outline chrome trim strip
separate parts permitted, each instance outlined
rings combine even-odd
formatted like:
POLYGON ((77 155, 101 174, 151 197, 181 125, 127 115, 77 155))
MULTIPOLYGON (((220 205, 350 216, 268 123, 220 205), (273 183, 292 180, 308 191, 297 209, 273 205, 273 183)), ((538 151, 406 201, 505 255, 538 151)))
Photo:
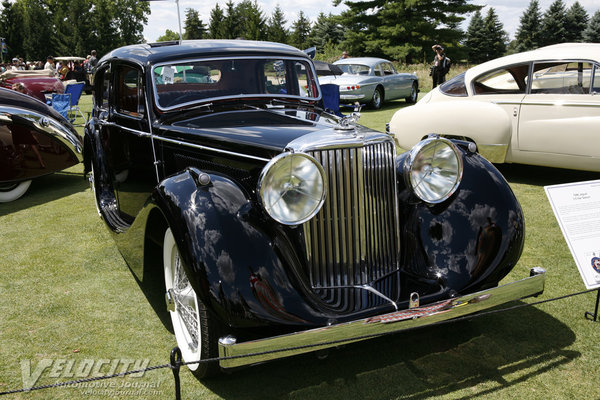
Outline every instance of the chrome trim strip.
POLYGON ((57 139, 68 148, 70 149, 79 162, 83 162, 82 145, 81 140, 72 131, 65 127, 62 123, 50 116, 36 112, 31 110, 18 107, 6 106, 0 106, 0 121, 12 123, 12 116, 14 115, 29 121, 34 129, 57 139))
POLYGON ((390 141, 390 135, 382 132, 377 132, 369 131, 365 132, 361 131, 359 125, 352 129, 339 129, 331 131, 317 131, 302 136, 288 143, 286 149, 297 152, 308 152, 316 150, 342 149, 346 148, 367 146, 368 145, 390 141))
POLYGON ((224 154, 242 157, 267 162, 271 161, 271 159, 239 153, 229 151, 210 147, 192 143, 187 142, 180 140, 167 138, 150 133, 129 128, 110 122, 99 120, 99 124, 113 126, 127 131, 137 136, 145 138, 149 138, 166 142, 174 144, 179 145, 185 146, 197 149, 216 152, 224 154))
POLYGON ((429 305, 385 314, 369 318, 278 336, 240 343, 230 340, 219 340, 219 357, 238 357, 219 361, 222 368, 230 368, 253 364, 332 347, 345 343, 355 342, 368 339, 370 335, 383 335, 426 326, 489 309, 507 303, 542 293, 544 289, 545 273, 544 269, 532 270, 532 276, 521 280, 483 291, 434 303, 429 305), (250 354, 273 352, 268 354, 252 355, 250 354))
MULTIPOLYGON (((521 105, 521 101, 511 101, 500 100, 496 101, 492 101, 491 103, 493 104, 502 105, 515 105, 517 106, 521 105)), ((522 95, 525 96, 525 94, 522 95)))
POLYGON ((100 119, 97 120, 97 121, 99 125, 104 126, 115 127, 133 134, 139 137, 146 138, 151 138, 152 134, 147 132, 141 131, 117 124, 116 123, 100 119))
POLYGON ((565 101, 561 100, 547 101, 532 101, 526 100, 521 103, 521 105, 525 105, 548 106, 558 106, 581 107, 600 107, 600 102, 587 102, 565 101))
POLYGON ((236 156, 243 157, 260 161, 267 162, 271 161, 271 159, 255 156, 214 148, 192 143, 186 142, 179 140, 166 138, 161 136, 152 135, 153 139, 159 140, 165 142, 189 147, 197 149, 216 152, 224 154, 236 156))

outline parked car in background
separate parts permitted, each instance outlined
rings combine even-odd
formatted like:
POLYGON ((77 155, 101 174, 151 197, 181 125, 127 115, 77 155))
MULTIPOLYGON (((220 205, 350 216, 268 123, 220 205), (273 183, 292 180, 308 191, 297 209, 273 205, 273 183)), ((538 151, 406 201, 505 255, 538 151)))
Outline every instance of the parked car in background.
POLYGON ((188 364, 199 378, 226 369, 338 345, 340 340, 357 341, 368 335, 402 330, 468 314, 543 292, 544 271, 534 269, 533 276, 498 288, 498 283, 516 264, 523 248, 524 226, 523 212, 504 178, 466 142, 430 138, 420 142, 410 151, 397 156, 393 136, 358 125, 356 114, 342 119, 325 112, 313 62, 305 53, 284 44, 235 40, 201 40, 128 46, 111 51, 100 60, 95 73, 93 114, 84 131, 84 165, 92 186, 97 209, 134 274, 143 283, 164 277, 165 307, 169 311, 177 343, 187 363, 219 356, 237 356, 219 362, 188 364))
POLYGON ((320 85, 331 83, 339 86, 340 96, 340 102, 347 103, 367 103, 375 109, 381 108, 384 102, 397 99, 404 99, 410 103, 416 103, 419 90, 419 83, 416 75, 409 73, 398 73, 391 62, 383 59, 366 57, 364 58, 347 58, 334 62, 344 73, 340 76, 336 75, 324 76, 319 78, 320 85))
POLYGON ((82 143, 81 138, 68 122, 54 110, 30 96, 11 90, 0 88, 0 202, 6 202, 13 201, 25 194, 33 179, 68 168, 82 161, 82 143))
POLYGON ((431 133, 451 138, 459 138, 476 143, 480 153, 494 163, 518 163, 584 170, 600 171, 600 142, 598 138, 600 123, 600 44, 566 43, 499 58, 474 67, 446 82, 423 97, 417 105, 397 111, 390 122, 390 130, 403 148, 409 148, 431 133))
POLYGON ((53 59, 62 64, 61 70, 59 74, 62 80, 66 83, 70 81, 84 82, 84 86, 83 91, 87 94, 91 94, 92 90, 91 81, 92 74, 87 72, 85 68, 84 62, 87 58, 74 56, 60 56, 53 59))
POLYGON ((64 86, 60 79, 56 76, 55 72, 50 70, 8 70, 0 74, 0 87, 11 89, 15 83, 22 83, 25 88, 25 93, 45 103, 45 94, 52 93, 64 93, 64 86))

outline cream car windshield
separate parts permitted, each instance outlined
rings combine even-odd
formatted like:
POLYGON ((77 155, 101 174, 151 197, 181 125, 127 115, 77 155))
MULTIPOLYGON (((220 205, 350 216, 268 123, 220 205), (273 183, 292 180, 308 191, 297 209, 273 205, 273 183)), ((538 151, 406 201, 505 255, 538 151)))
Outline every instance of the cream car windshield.
POLYGON ((304 60, 252 58, 232 58, 230 59, 202 60, 155 65, 152 69, 156 103, 160 109, 167 110, 201 102, 212 102, 220 99, 241 98, 271 97, 318 98, 318 90, 309 62, 304 60))

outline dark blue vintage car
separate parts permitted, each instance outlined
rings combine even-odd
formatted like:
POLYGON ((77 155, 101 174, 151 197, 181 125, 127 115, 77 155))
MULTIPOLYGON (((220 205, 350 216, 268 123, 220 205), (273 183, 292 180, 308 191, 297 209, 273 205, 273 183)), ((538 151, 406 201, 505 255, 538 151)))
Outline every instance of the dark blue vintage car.
POLYGON ((99 61, 95 76, 93 114, 84 131, 84 161, 99 211, 133 272, 142 281, 164 278, 166 306, 171 316, 176 339, 186 362, 222 356, 248 356, 189 366, 201 378, 219 370, 320 349, 376 335, 455 318, 543 292, 544 270, 533 270, 530 277, 498 287, 498 283, 516 264, 523 249, 524 221, 521 208, 501 174, 476 152, 474 144, 432 137, 422 141, 408 152, 398 155, 393 137, 358 125, 358 114, 341 118, 326 112, 312 61, 303 52, 282 44, 240 41, 190 41, 129 46, 114 50, 99 61), (152 254, 163 254, 159 263, 152 254))

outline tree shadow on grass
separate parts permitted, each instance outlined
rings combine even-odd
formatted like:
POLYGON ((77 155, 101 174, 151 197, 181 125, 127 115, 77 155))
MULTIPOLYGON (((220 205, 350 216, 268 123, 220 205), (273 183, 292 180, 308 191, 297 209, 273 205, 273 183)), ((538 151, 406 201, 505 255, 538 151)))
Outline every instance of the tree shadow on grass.
POLYGON ((512 183, 518 183, 538 186, 542 186, 600 179, 600 172, 584 171, 556 168, 516 164, 499 164, 495 165, 508 181, 512 183))
POLYGON ((331 351, 328 358, 319 361, 312 353, 234 371, 234 376, 226 376, 202 382, 206 387, 225 399, 317 398, 322 399, 346 399, 350 398, 373 399, 399 398, 408 399, 425 399, 449 394, 466 389, 471 389, 461 398, 478 398, 520 383, 579 357, 580 353, 566 349, 575 341, 575 335, 566 325, 549 315, 533 307, 527 307, 518 310, 391 335, 364 342, 352 344, 331 351))
POLYGON ((24 196, 14 201, 7 203, 0 203, 0 216, 5 215, 23 210, 42 204, 57 200, 85 190, 89 188, 89 184, 81 172, 74 167, 66 171, 61 171, 34 179, 24 196))

